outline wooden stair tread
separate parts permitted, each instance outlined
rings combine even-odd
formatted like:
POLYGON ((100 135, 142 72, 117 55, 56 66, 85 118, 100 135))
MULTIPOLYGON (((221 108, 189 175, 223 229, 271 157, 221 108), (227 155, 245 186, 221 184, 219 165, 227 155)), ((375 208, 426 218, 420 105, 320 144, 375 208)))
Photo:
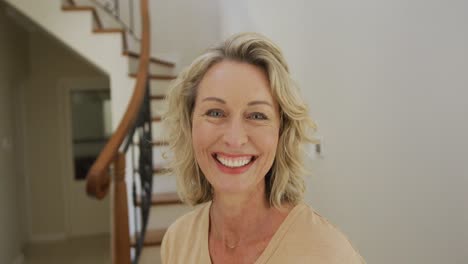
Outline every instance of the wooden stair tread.
POLYGON ((152 100, 164 100, 166 97, 166 95, 153 95, 149 98, 152 100))
MULTIPOLYGON (((159 166, 155 166, 157 167, 153 167, 153 174, 165 174, 171 172, 171 169, 159 166)), ((137 168, 133 170, 135 171, 133 172, 138 173, 138 169, 137 168)))
MULTIPOLYGON (((152 195, 152 198, 151 203, 153 206, 160 205, 180 204, 182 203, 177 193, 175 192, 168 192, 166 193, 157 193, 152 195)), ((141 201, 140 197, 138 197, 136 203, 137 206, 141 206, 141 201)))
MULTIPOLYGON (((62 6, 62 11, 91 11, 96 22, 98 27, 99 28, 92 31, 95 33, 125 33, 124 29, 115 28, 103 29, 102 23, 94 6, 77 6, 73 0, 69 0, 70 5, 62 6)), ((150 57, 150 62, 172 68, 175 67, 175 63, 165 60, 159 59, 154 57, 150 57)), ((123 50, 123 55, 130 57, 137 58, 141 57, 139 53, 127 50, 123 50)), ((124 45, 127 45, 126 41, 124 41, 124 45)))
POLYGON ((182 203, 177 193, 175 192, 166 192, 168 193, 153 194, 152 199, 152 204, 154 205, 173 204, 178 204, 182 203))
MULTIPOLYGON (((153 147, 158 147, 167 146, 170 144, 166 141, 162 140, 154 140, 156 141, 152 141, 151 143, 153 147)), ((134 141, 133 144, 134 145, 138 146, 139 145, 138 141, 134 141)))
POLYGON ((98 28, 100 29, 95 29, 94 28, 93 33, 119 33, 123 34, 125 32, 124 29, 118 28, 98 28))
MULTIPOLYGON (((169 67, 175 67, 175 64, 172 62, 167 61, 160 59, 152 57, 150 57, 150 62, 157 63, 155 64, 160 64, 169 67)), ((136 52, 126 50, 126 51, 123 52, 123 55, 130 57, 137 58, 141 57, 140 56, 140 54, 136 52)))
MULTIPOLYGON (((170 144, 166 141, 162 140, 155 140, 151 142, 152 146, 157 146, 155 147, 162 146, 167 146, 170 144)), ((139 144, 138 141, 134 141, 133 143, 134 145, 138 145, 139 144)))
MULTIPOLYGON (((167 229, 154 229, 152 230, 147 230, 146 232, 145 239, 143 245, 146 246, 157 246, 161 245, 165 232, 166 234, 167 229)), ((132 236, 131 241, 131 246, 134 247, 136 246, 136 236, 132 236)))
POLYGON ((159 167, 154 167, 153 170, 153 174, 163 174, 167 173, 171 171, 169 168, 159 167))
MULTIPOLYGON (((155 80, 172 80, 177 78, 177 77, 172 75, 156 74, 149 74, 149 78, 155 80)), ((137 75, 138 74, 132 73, 128 75, 131 77, 136 79, 137 75)))
POLYGON ((166 141, 160 140, 155 140, 157 141, 152 141, 152 145, 155 146, 167 146, 170 144, 166 141))
POLYGON ((95 9, 94 7, 90 6, 62 6, 62 10, 65 11, 94 11, 95 9))
POLYGON ((69 1, 71 5, 69 6, 62 6, 62 10, 65 11, 91 11, 97 25, 98 29, 102 29, 102 23, 98 14, 95 7, 91 6, 78 6, 73 2, 75 1, 69 1))

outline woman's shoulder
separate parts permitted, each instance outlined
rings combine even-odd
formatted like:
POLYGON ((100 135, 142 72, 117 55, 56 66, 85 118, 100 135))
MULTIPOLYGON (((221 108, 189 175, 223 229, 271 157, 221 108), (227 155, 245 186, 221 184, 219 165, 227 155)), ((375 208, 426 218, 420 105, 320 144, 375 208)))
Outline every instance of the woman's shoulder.
POLYGON ((328 263, 365 263, 364 260, 348 238, 341 230, 310 206, 306 204, 300 204, 295 217, 294 222, 290 227, 288 234, 285 238, 289 242, 301 240, 300 244, 305 246, 301 249, 314 255, 319 258, 327 259, 328 263), (345 260, 347 261, 352 259, 355 261, 345 262, 339 262, 345 260), (330 261, 334 258, 337 262, 330 261))
POLYGON ((187 237, 192 241, 200 240, 203 236, 203 230, 207 230, 209 223, 209 209, 211 202, 208 202, 195 206, 194 209, 180 217, 170 225, 165 234, 163 239, 162 244, 170 244, 179 243, 182 241, 187 241, 187 237))
POLYGON ((210 202, 196 206, 193 210, 178 218, 175 222, 170 225, 165 234, 161 246, 161 255, 162 263, 189 263, 189 259, 201 259, 206 258, 202 249, 205 244, 205 240, 207 236, 209 222, 208 221, 209 217, 208 217, 210 202))
POLYGON ((186 237, 188 233, 192 230, 202 230, 200 229, 205 223, 205 221, 208 221, 207 214, 209 209, 210 203, 201 204, 194 207, 194 209, 180 217, 170 225, 166 233, 167 234, 177 235, 178 234, 182 234, 186 237))

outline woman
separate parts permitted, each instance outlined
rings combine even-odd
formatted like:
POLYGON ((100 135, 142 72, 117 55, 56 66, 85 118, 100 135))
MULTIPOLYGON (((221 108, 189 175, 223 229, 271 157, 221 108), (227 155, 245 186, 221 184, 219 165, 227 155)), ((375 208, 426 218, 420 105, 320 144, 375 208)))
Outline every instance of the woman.
POLYGON ((311 263, 364 263, 363 259, 353 248, 344 235, 311 208, 303 203, 304 183, 301 145, 312 141, 308 134, 316 128, 309 117, 307 108, 289 75, 288 67, 278 47, 262 35, 251 33, 243 33, 233 36, 219 46, 209 50, 198 58, 177 79, 168 96, 168 110, 164 118, 169 131, 169 140, 174 156, 171 166, 178 179, 178 188, 181 198, 187 203, 198 206, 191 212, 177 220, 167 231, 161 247, 162 261, 167 264, 188 263, 254 263, 258 264, 311 263))

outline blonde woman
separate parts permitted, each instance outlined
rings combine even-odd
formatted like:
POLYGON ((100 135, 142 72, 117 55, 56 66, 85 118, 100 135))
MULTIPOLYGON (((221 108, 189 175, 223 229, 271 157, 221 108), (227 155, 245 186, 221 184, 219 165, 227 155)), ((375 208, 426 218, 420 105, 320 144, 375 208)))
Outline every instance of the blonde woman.
POLYGON ((161 249, 162 260, 164 264, 211 263, 215 264, 242 263, 270 264, 299 263, 364 263, 363 259, 340 231, 303 202, 305 187, 303 179, 302 145, 313 140, 309 134, 315 130, 315 125, 308 115, 308 110, 290 76, 287 64, 279 48, 264 36, 254 33, 241 33, 233 36, 217 47, 210 49, 194 61, 177 79, 168 96, 168 110, 165 116, 171 150, 174 156, 171 166, 178 179, 178 189, 180 197, 187 203, 199 206, 173 223, 165 235, 161 249))

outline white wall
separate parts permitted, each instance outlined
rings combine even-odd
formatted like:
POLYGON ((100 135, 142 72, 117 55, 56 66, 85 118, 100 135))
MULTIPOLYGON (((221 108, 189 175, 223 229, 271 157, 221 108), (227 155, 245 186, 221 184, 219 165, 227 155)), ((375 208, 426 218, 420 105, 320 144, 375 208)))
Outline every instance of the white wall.
POLYGON ((192 60, 204 50, 220 40, 219 9, 217 0, 199 1, 175 0, 150 0, 151 22, 152 54, 173 60, 178 63, 176 72, 191 63, 192 60))
MULTIPOLYGON (((221 40, 220 9, 218 0, 193 1, 183 0, 150 0, 149 5, 151 28, 151 55, 155 57, 176 63, 175 74, 187 66, 200 54, 209 47, 217 43, 221 40)), ((141 37, 140 5, 140 1, 133 1, 134 24, 136 36, 141 37)), ((128 26, 130 19, 129 3, 125 0, 119 0, 122 19, 128 26)), ((133 39, 133 37, 128 37, 129 49, 133 51, 140 51, 140 42, 133 39)))
POLYGON ((266 34, 282 47, 290 64, 293 75, 302 88, 311 109, 311 113, 319 125, 319 134, 324 137, 324 159, 313 161, 313 175, 309 179, 307 201, 344 231, 369 263, 426 263, 465 263, 468 258, 468 196, 465 189, 468 184, 467 154, 468 144, 468 102, 468 33, 466 29, 468 2, 432 0, 428 1, 306 1, 297 0, 286 2, 278 0, 238 1, 234 5, 231 1, 223 0, 222 5, 222 35, 226 36, 238 31, 251 30, 266 34))
POLYGON ((10 264, 22 255, 22 246, 25 241, 27 231, 25 223, 24 178, 20 168, 22 152, 21 151, 21 130, 17 129, 22 125, 17 122, 19 116, 17 111, 18 95, 18 90, 22 83, 22 79, 27 73, 27 50, 28 37, 27 33, 16 25, 6 14, 3 3, 0 3, 0 235, 0 263, 10 264))
POLYGON ((29 195, 31 236, 32 240, 45 240, 63 238, 68 235, 78 235, 83 228, 76 226, 76 223, 86 226, 87 230, 98 230, 102 232, 110 230, 110 212, 108 199, 104 201, 100 201, 85 197, 85 183, 70 181, 74 176, 68 171, 63 169, 64 164, 69 163, 64 147, 64 119, 63 115, 65 111, 61 110, 59 102, 66 100, 65 92, 59 91, 59 87, 65 89, 62 83, 69 79, 102 79, 109 85, 108 77, 81 58, 54 38, 42 31, 38 31, 30 33, 29 51, 30 59, 30 73, 29 80, 24 92, 25 124, 26 138, 25 142, 26 150, 26 165, 29 182, 29 195))

